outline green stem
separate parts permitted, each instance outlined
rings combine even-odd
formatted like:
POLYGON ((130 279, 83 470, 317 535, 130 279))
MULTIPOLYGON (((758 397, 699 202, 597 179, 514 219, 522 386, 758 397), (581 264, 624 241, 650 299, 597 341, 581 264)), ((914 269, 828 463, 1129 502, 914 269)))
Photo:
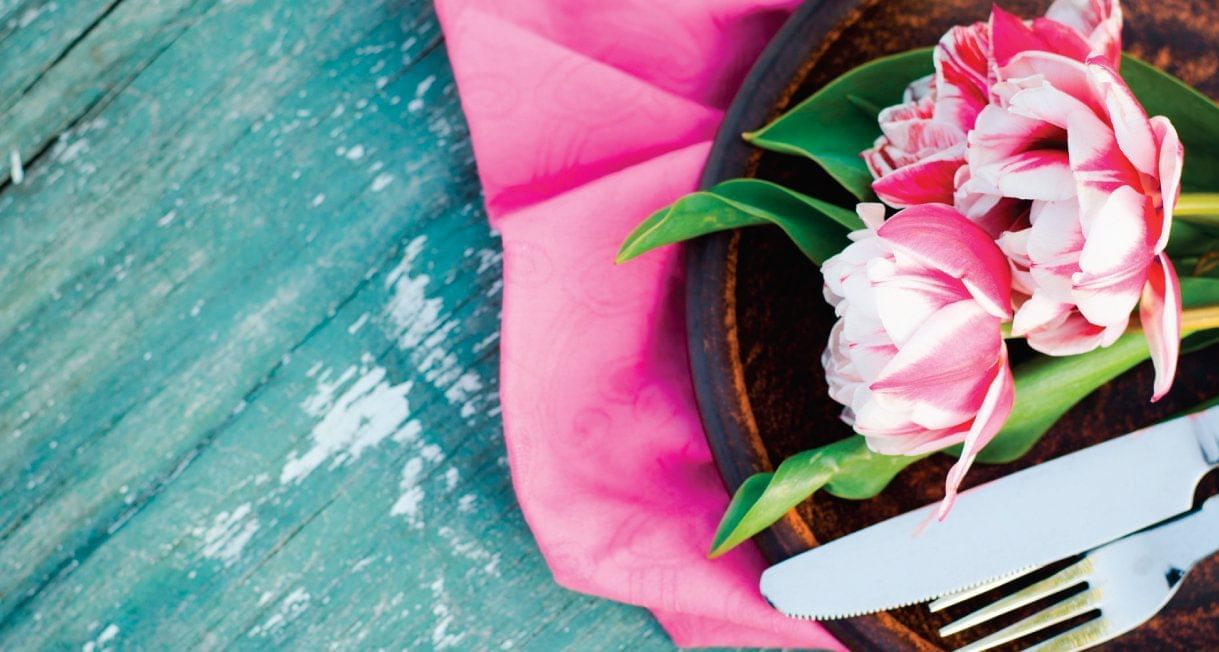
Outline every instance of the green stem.
POLYGON ((1219 306, 1200 307, 1182 310, 1181 321, 1182 337, 1195 332, 1219 327, 1219 306))
POLYGON ((1189 223, 1211 226, 1219 226, 1219 193, 1181 193, 1173 212, 1173 217, 1189 223))

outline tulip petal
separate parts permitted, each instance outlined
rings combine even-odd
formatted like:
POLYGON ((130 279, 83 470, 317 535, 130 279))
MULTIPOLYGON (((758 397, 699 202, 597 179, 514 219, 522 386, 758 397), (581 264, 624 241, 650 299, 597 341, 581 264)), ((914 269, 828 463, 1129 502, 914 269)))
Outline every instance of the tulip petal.
POLYGON ((990 314, 1004 318, 1010 317, 1010 268, 1004 256, 987 233, 951 208, 943 205, 927 204, 906 209, 891 218, 876 233, 906 255, 961 280, 975 298, 990 314))
POLYGON ((1180 349, 1181 325, 1181 304, 1179 280, 1171 262, 1165 254, 1160 253, 1149 271, 1146 285, 1143 290, 1140 305, 1140 319, 1147 338, 1155 373, 1152 402, 1158 401, 1168 392, 1174 380, 1180 349))
POLYGON ((971 418, 981 403, 989 380, 986 372, 999 357, 1003 342, 999 330, 999 320, 983 311, 974 301, 965 300, 942 308, 925 321, 900 349, 870 387, 877 402, 894 410, 908 405, 911 421, 926 429, 941 429, 960 424, 971 418))
POLYGON ((1173 124, 1164 116, 1155 116, 1150 121, 1153 131, 1159 144, 1159 177, 1161 186, 1162 206, 1161 226, 1155 248, 1156 252, 1163 251, 1169 239, 1173 215, 1180 190, 1183 161, 1183 146, 1173 124))
POLYGON ((1031 20, 1030 25, 1036 37, 1045 44, 1044 50, 1055 52, 1073 59, 1084 60, 1092 53, 1093 49, 1083 33, 1059 22, 1042 17, 1031 20))
POLYGON ((998 70, 998 77, 1002 84, 1015 85, 1017 89, 1038 85, 1047 84, 1075 98, 1099 115, 1104 107, 1091 82, 1088 69, 1081 59, 1072 58, 1050 51, 1023 51, 1016 55, 998 70))
POLYGON ((1083 315, 1091 322, 1100 325, 1109 325, 1126 317, 1134 308, 1146 278, 1146 271, 1153 255, 1147 244, 1147 229, 1146 216, 1150 202, 1148 198, 1132 188, 1124 185, 1112 193, 1086 234, 1086 241, 1079 257, 1080 272, 1072 277, 1074 298, 1083 315))
POLYGON ((877 259, 870 262, 868 269, 868 278, 872 283, 880 319, 888 335, 898 347, 904 346, 906 342, 922 324, 944 306, 971 298, 959 280, 941 271, 927 268, 917 263, 877 259))
POLYGON ((993 238, 999 238, 1006 232, 1020 229, 1027 225, 1028 203, 1022 200, 1004 197, 987 191, 985 183, 973 184, 970 176, 968 165, 959 168, 955 182, 956 188, 953 205, 964 216, 979 226, 993 238))
POLYGON ((920 430, 916 432, 900 434, 881 433, 865 435, 868 448, 875 452, 885 455, 904 455, 909 456, 925 454, 939 451, 962 442, 968 431, 960 428, 936 430, 920 430))
POLYGON ((1103 326, 1092 324, 1077 311, 1073 310, 1060 323, 1035 330, 1027 334, 1026 340, 1032 349, 1053 356, 1068 356, 1082 354, 1100 347, 1109 346, 1124 332, 1128 324, 1129 318, 1113 325, 1103 326))
POLYGON ((1001 344, 1000 358, 996 364, 998 369, 986 392, 985 397, 963 442, 964 444, 959 460, 950 470, 947 477, 945 496, 937 511, 937 518, 943 520, 950 510, 956 498, 960 485, 978 453, 998 434, 1011 412, 1015 397, 1014 379, 1008 361, 1006 346, 1001 344))
POLYGON ((1076 188, 1067 152, 1055 148, 1022 152, 988 165, 973 169, 974 176, 987 180, 1004 196, 1029 200, 1059 201, 1069 199, 1076 195, 1076 188))
POLYGON ((935 74, 929 74, 921 78, 915 80, 908 85, 903 93, 903 103, 909 103, 918 102, 924 98, 932 95, 934 84, 935 74))
POLYGON ((1081 209, 1080 220, 1085 232, 1091 232, 1092 224, 1109 200, 1112 193, 1122 186, 1141 187, 1142 180, 1139 174, 1130 164, 1122 153, 1112 129, 1098 118, 1088 113, 1076 112, 1068 117, 1068 151, 1081 209))
POLYGON ((1089 75, 1104 101, 1112 128, 1124 156, 1140 171, 1149 176, 1158 173, 1156 140, 1145 110, 1115 70, 1102 57, 1092 57, 1087 62, 1089 75))
POLYGON ((856 207, 856 212, 867 228, 874 231, 880 227, 883 223, 885 218, 885 209, 883 204, 875 202, 858 203, 856 207))
POLYGON ((1086 37, 1092 50, 1103 54, 1109 62, 1116 67, 1120 61, 1122 16, 1119 0, 1056 0, 1045 13, 1046 19, 1058 22, 1073 28, 1086 37))
POLYGON ((854 241, 838 254, 825 261, 821 268, 827 302, 837 308, 844 297, 851 296, 854 302, 858 303, 858 297, 870 295, 870 287, 864 274, 858 272, 864 268, 869 260, 876 257, 887 256, 891 251, 889 245, 872 231, 867 229, 861 229, 850 234, 854 241))
POLYGON ((1091 49, 1083 34, 1057 22, 1044 20, 1027 23, 996 5, 992 9, 990 21, 990 37, 993 55, 998 66, 1004 66, 1019 53, 1032 50, 1039 51, 1059 52, 1081 60, 1087 56, 1091 49))
POLYGON ((1046 296, 1043 291, 1035 291, 1029 299, 1023 303, 1015 313, 1011 329, 1012 335, 1020 337, 1036 330, 1056 326, 1064 321, 1072 311, 1073 306, 1069 303, 1060 302, 1046 296))
POLYGON ((1151 256, 1148 240, 1146 216, 1151 212, 1148 197, 1128 186, 1121 186, 1112 193, 1088 229, 1079 258, 1079 265, 1082 275, 1076 279, 1076 285, 1084 285, 1095 279, 1101 280, 1110 275, 1123 273, 1132 268, 1140 268, 1146 266, 1151 256))
POLYGON ((987 26, 981 22, 968 26, 957 26, 950 29, 940 40, 934 53, 934 59, 937 76, 936 119, 959 126, 963 133, 972 127, 979 111, 989 103, 989 42, 987 26))
POLYGON ((1086 239, 1080 224, 1078 202, 1069 200, 1060 202, 1034 202, 1030 215, 1031 227, 1029 231, 1027 250, 1031 273, 1038 286, 1044 289, 1049 296, 1059 301, 1071 301, 1072 276, 1079 271, 1080 251, 1086 246, 1086 239))
MULTIPOLYGON (((1007 158, 1030 149, 1042 143, 1065 139, 1063 131, 1052 125, 1015 114, 997 105, 990 105, 979 114, 975 128, 968 137, 967 159, 972 170, 1007 158)), ((990 180, 992 188, 994 182, 990 180)))
POLYGON ((914 163, 897 169, 875 180, 872 187, 877 196, 888 204, 897 208, 930 203, 951 203, 953 199, 954 181, 957 170, 964 165, 964 144, 926 158, 914 163))
POLYGON ((1065 131, 1068 127, 1067 120, 1068 116, 1077 111, 1090 111, 1088 105, 1076 97, 1044 81, 1034 84, 1013 92, 1007 102, 1008 110, 1018 115, 1053 125, 1065 131))
POLYGON ((935 118, 935 102, 929 97, 915 102, 897 105, 883 109, 878 116, 878 122, 884 137, 889 144, 910 156, 913 161, 924 156, 928 156, 962 142, 966 131, 973 122, 963 123, 935 118))

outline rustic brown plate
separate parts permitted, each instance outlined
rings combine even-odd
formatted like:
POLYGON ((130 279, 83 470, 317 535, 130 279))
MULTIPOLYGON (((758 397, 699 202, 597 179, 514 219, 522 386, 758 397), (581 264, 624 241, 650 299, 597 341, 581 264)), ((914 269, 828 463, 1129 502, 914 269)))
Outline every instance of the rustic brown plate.
MULTIPOLYGON (((760 227, 703 238, 688 247, 688 325, 692 369, 700 409, 711 447, 728 490, 734 491, 749 474, 770 469, 790 454, 850 435, 838 418, 839 407, 828 398, 819 359, 833 316, 822 300, 819 273, 778 230, 760 227)), ((732 105, 703 174, 703 187, 731 177, 752 176, 769 179, 823 197, 835 187, 811 162, 749 148, 738 134, 757 128, 844 71, 879 56, 935 43, 948 26, 985 19, 991 3, 978 0, 810 0, 794 14, 758 61, 732 105)), ((1214 348, 1183 358, 1174 391, 1157 405, 1147 403, 1153 376, 1146 363, 1098 391, 1074 409, 1019 464, 975 467, 965 485, 973 485, 1158 421, 1197 404, 1219 390, 1219 351, 1214 348)), ((884 519, 939 499, 950 460, 932 457, 908 469, 879 498, 859 502, 843 501, 821 494, 799 506, 756 540, 772 563, 884 519)), ((1215 98, 1219 91, 1219 9, 1209 2, 1180 0, 1126 0, 1125 48, 1188 81, 1215 98)), ((1166 610, 1138 630, 1109 645, 1109 649, 1203 649, 1219 642, 1219 562, 1213 559, 1196 568, 1166 610)), ((935 630, 962 612, 932 615, 921 605, 825 625, 848 646, 857 649, 938 649, 965 644, 964 636, 941 640, 935 630)), ((1048 1, 1009 0, 1003 6, 1024 16, 1040 15, 1048 1)), ((1198 495, 1214 494, 1217 483, 1208 478, 1198 495)))

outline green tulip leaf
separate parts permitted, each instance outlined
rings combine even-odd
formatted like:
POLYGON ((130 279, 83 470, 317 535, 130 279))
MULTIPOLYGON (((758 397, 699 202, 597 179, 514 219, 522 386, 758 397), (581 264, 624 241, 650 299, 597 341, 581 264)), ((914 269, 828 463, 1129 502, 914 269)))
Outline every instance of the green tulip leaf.
POLYGON ((714 558, 728 551, 773 524, 792 508, 823 487, 833 495, 851 499, 865 499, 877 495, 901 469, 920 458, 881 455, 868 449, 862 436, 854 436, 788 457, 773 473, 760 473, 750 476, 736 492, 716 531, 709 556, 714 558))
POLYGON ((908 84, 933 72, 932 48, 924 48, 873 60, 842 75, 763 128, 745 135, 749 142, 763 149, 808 157, 822 167, 829 175, 860 200, 872 198, 872 177, 859 153, 872 146, 880 132, 877 120, 878 109, 899 103, 908 84))
POLYGON ((655 212, 635 229, 624 242, 617 257, 617 262, 624 262, 658 247, 692 239, 707 234, 741 227, 770 224, 776 225, 783 230, 809 259, 818 264, 841 251, 849 243, 847 233, 865 226, 854 212, 785 188, 773 183, 756 179, 734 179, 719 184, 705 191, 692 193, 655 212))

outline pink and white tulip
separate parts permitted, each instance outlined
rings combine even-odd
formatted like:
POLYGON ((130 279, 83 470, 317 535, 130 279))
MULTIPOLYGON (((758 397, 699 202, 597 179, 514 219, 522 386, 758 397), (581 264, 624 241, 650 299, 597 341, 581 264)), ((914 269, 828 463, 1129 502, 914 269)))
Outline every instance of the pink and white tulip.
POLYGON ((874 178, 873 189, 882 200, 895 208, 930 203, 952 203, 955 175, 964 162, 966 135, 973 125, 977 115, 988 102, 989 74, 989 53, 988 30, 985 22, 972 25, 954 27, 941 39, 933 54, 935 75, 914 82, 906 89, 902 103, 882 110, 878 117, 882 133, 873 146, 861 154, 874 178))
POLYGON ((1033 348, 1052 355, 1072 355, 1110 344, 1126 330, 1134 308, 1141 303, 1142 320, 1157 371, 1152 400, 1158 400, 1171 386, 1177 362, 1180 310, 1176 274, 1164 253, 1179 188, 1184 151, 1173 125, 1164 117, 1150 118, 1105 57, 1094 57, 1083 63, 1043 51, 1016 54, 998 73, 995 102, 982 110, 968 139, 967 168, 958 192, 958 206, 990 206, 989 211, 964 211, 990 227, 1008 222, 998 244, 1012 261, 1018 304, 1011 333, 1026 337, 1033 348))
POLYGON ((1011 317, 1011 272, 1007 261, 989 234, 947 205, 931 204, 908 208, 883 222, 884 208, 878 204, 864 204, 858 209, 868 228, 852 233, 852 244, 822 265, 825 297, 839 315, 822 358, 831 397, 845 406, 843 417, 878 453, 916 455, 963 443, 963 454, 948 476, 946 496, 940 510, 941 518, 951 505, 961 481, 978 452, 997 434, 1010 412, 1014 398, 1014 386, 1000 325, 1011 317))
POLYGON ((1119 0, 1057 0, 1048 8, 1045 17, 1024 21, 997 6, 993 7, 990 20, 993 64, 998 67, 1006 66, 1014 56, 1023 52, 1038 51, 1054 53, 1079 61, 1084 61, 1093 56, 1101 56, 1115 68, 1120 67, 1122 16, 1119 0))
POLYGON ((988 22, 952 28, 942 37, 933 54, 935 74, 910 84, 901 104, 883 110, 878 117, 882 133, 873 146, 861 154, 875 180, 872 188, 885 203, 898 208, 927 203, 953 203, 965 161, 966 134, 973 128, 979 112, 989 103, 997 65, 1004 65, 1019 52, 1034 50, 1053 52, 1082 61, 1093 51, 1103 52, 1116 66, 1120 56, 1121 11, 1118 0, 1055 0, 1044 17, 1025 22, 995 6, 988 22))

